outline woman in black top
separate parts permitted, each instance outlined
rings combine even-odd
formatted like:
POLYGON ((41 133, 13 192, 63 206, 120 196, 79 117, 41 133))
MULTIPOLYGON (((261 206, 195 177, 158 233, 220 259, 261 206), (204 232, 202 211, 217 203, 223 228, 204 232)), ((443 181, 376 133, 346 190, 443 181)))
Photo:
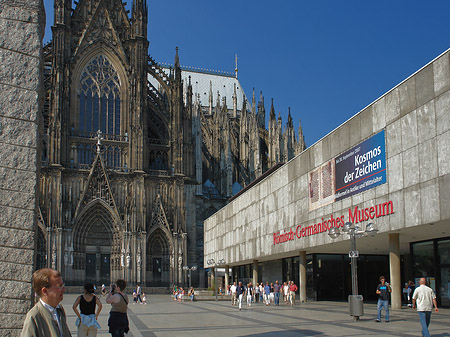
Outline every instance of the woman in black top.
POLYGON ((74 311, 78 317, 76 323, 78 330, 78 337, 93 337, 97 336, 97 330, 101 327, 97 321, 98 316, 102 308, 102 304, 98 297, 93 294, 95 290, 93 285, 88 283, 84 287, 84 294, 79 296, 76 300, 73 306, 74 311), (97 312, 94 311, 97 305, 97 312), (80 313, 78 310, 78 305, 80 308, 80 313))

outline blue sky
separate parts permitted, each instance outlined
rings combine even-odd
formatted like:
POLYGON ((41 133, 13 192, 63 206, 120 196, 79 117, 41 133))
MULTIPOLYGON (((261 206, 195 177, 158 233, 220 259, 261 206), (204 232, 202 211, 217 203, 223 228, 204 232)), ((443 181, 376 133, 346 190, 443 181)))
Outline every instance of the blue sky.
MULTIPOLYGON (((287 1, 247 0, 208 1, 204 0, 169 0, 161 1, 147 0, 149 9, 148 38, 150 42, 149 53, 157 62, 174 63, 175 46, 179 47, 180 64, 184 65, 233 72, 235 67, 235 54, 238 55, 239 79, 250 101, 254 86, 258 98, 261 90, 265 98, 266 118, 270 109, 270 100, 273 96, 276 113, 280 112, 285 124, 290 106, 296 130, 300 119, 308 147, 450 47, 450 28, 449 23, 450 1, 442 0, 417 1, 353 0, 291 0, 287 1)), ((51 26, 53 22, 53 0, 44 0, 47 18, 45 43, 51 38, 51 26)), ((134 0, 128 0, 127 9, 134 0)))

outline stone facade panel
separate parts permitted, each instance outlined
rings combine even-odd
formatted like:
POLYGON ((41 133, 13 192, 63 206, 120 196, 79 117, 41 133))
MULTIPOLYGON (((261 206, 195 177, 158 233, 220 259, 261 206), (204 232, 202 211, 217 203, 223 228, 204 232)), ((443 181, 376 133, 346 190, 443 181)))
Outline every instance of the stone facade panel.
MULTIPOLYGON (((17 50, 25 54, 38 57, 40 52, 40 33, 33 24, 26 24, 22 21, 4 19, 6 20, 0 20, 0 31, 8 32, 8 34, 0 34, 0 47, 11 50, 17 50)), ((28 17, 29 19, 34 21, 37 26, 37 18, 28 17)))
MULTIPOLYGON (((6 300, 7 299, 12 297, 16 300, 30 300, 31 291, 30 282, 22 282, 15 280, 11 280, 11 276, 7 279, 2 281, 2 287, 0 287, 0 297, 6 300), (11 296, 12 293, 15 296, 11 296)), ((31 280, 31 274, 29 274, 29 280, 31 280)))
MULTIPOLYGON (((396 229, 405 228, 405 202, 404 191, 398 191, 390 194, 386 198, 393 202, 394 206, 394 213, 389 216, 389 228, 391 229, 395 228, 396 229)), ((384 197, 380 199, 384 202, 387 201, 384 197)), ((380 202, 378 198, 376 202, 380 202)), ((384 219, 383 217, 379 219, 384 219)), ((383 221, 385 220, 380 220, 383 221)))
POLYGON ((12 208, 13 207, 0 206, 0 224, 4 227, 10 227, 23 229, 27 230, 33 230, 34 222, 35 210, 28 209, 12 208))
POLYGON ((387 160, 387 175, 389 186, 389 192, 391 193, 403 189, 403 181, 402 158, 402 153, 401 153, 387 160))
POLYGON ((420 185, 420 197, 422 213, 422 219, 423 223, 431 223, 436 222, 440 220, 439 190, 438 181, 437 179, 432 179, 420 185))
POLYGON ((0 142, 29 147, 36 148, 38 144, 37 140, 38 138, 38 133, 29 132, 32 130, 36 130, 37 126, 32 122, 24 121, 13 119, 9 119, 7 124, 3 118, 0 121, 2 123, 2 127, 0 133, 0 142))
MULTIPOLYGON (((0 247, 0 257, 1 255, 0 261, 6 262, 10 262, 22 264, 30 263, 30 261, 33 261, 34 257, 34 250, 28 249, 28 250, 13 248, 0 247)), ((28 275, 28 280, 30 276, 31 275, 28 275)))
POLYGON ((404 151, 408 149, 417 145, 418 143, 418 136, 417 115, 415 110, 407 115, 401 118, 402 136, 402 150, 404 151))
POLYGON ((402 163, 403 173, 403 186, 408 187, 419 183, 419 164, 418 149, 418 145, 403 152, 402 158, 403 164, 402 163))
POLYGON ((436 137, 436 123, 435 106, 435 102, 436 101, 432 100, 427 103, 421 106, 417 110, 417 121, 420 126, 418 129, 418 135, 419 139, 417 140, 421 143, 432 138, 436 137))
POLYGON ((434 98, 434 82, 433 67, 431 63, 415 75, 416 82, 416 96, 417 106, 419 107, 428 102, 434 98))
POLYGON ((19 88, 10 86, 4 84, 0 84, 0 92, 2 92, 2 95, 0 95, 0 105, 2 108, 0 115, 7 117, 11 117, 17 119, 35 121, 37 118, 37 112, 35 108, 39 103, 38 98, 38 94, 34 91, 19 88), (21 105, 17 104, 17 102, 21 102, 21 105))
POLYGON ((416 109, 416 92, 415 77, 413 76, 398 86, 399 91, 400 107, 400 115, 403 116, 407 114, 416 109))
POLYGON ((35 172, 18 170, 14 169, 4 168, 0 167, 0 189, 3 189, 11 191, 33 191, 37 182, 33 179, 36 175, 35 172))
POLYGON ((376 133, 380 131, 386 127, 386 103, 385 105, 386 98, 382 97, 373 104, 373 132, 376 133))
POLYGON ((418 150, 419 164, 419 168, 420 182, 424 182, 431 179, 437 178, 438 174, 438 163, 437 148, 436 139, 434 138, 419 144, 418 150))
POLYGON ((359 139, 365 139, 371 136, 373 133, 374 126, 373 125, 373 107, 371 104, 358 115, 361 116, 361 138, 359 139))
POLYGON ((350 131, 349 129, 350 135, 350 147, 352 147, 359 143, 362 138, 361 137, 361 116, 358 114, 353 117, 347 122, 349 125, 350 131))
POLYGON ((450 90, 449 90, 438 97, 435 99, 436 116, 437 134, 439 135, 450 130, 450 90))
POLYGON ((0 246, 7 247, 13 247, 11 248, 20 247, 23 249, 34 249, 34 233, 31 231, 20 231, 16 229, 3 228, 0 232, 0 246))
POLYGON ((3 68, 9 70, 0 72, 0 83, 7 83, 13 86, 32 90, 39 87, 40 76, 39 67, 40 62, 39 58, 29 56, 11 51, 10 50, 0 49, 0 62, 3 68))
POLYGON ((450 90, 450 53, 446 53, 433 62, 434 86, 435 96, 439 96, 444 92, 450 90))
POLYGON ((440 220, 446 220, 450 219, 450 206, 449 208, 450 202, 450 174, 445 174, 447 175, 441 176, 439 178, 439 194, 440 216, 440 220))
POLYGON ((28 282, 30 280, 30 276, 33 272, 33 266, 30 264, 23 264, 7 262, 2 262, 2 267, 0 270, 0 279, 5 280, 10 278, 16 281, 28 282))
POLYGON ((387 126, 386 133, 386 150, 387 158, 389 158, 399 154, 401 152, 402 148, 402 135, 401 120, 397 120, 397 121, 387 126))
POLYGON ((449 173, 450 173, 450 150, 449 152, 450 146, 450 131, 438 136, 437 139, 437 149, 438 161, 439 175, 445 175, 449 173))
POLYGON ((393 90, 386 94, 385 99, 386 123, 388 125, 393 122, 397 120, 400 116, 400 104, 399 91, 398 87, 393 89, 393 90))
POLYGON ((10 191, 7 193, 1 193, 0 196, 0 204, 7 206, 13 207, 16 205, 20 205, 23 209, 34 210, 36 206, 36 196, 32 193, 26 193, 20 192, 10 191))
POLYGON ((404 189, 405 219, 405 227, 410 227, 418 225, 422 223, 422 211, 420 193, 420 189, 418 185, 404 189))

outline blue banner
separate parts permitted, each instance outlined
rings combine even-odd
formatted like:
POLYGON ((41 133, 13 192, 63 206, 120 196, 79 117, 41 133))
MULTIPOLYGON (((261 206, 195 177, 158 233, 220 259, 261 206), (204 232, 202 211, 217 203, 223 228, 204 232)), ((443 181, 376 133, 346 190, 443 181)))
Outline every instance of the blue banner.
POLYGON ((384 130, 375 135, 344 153, 336 157, 335 162, 335 201, 341 200, 353 195, 385 183, 386 181, 386 165, 385 142, 385 133, 384 130))

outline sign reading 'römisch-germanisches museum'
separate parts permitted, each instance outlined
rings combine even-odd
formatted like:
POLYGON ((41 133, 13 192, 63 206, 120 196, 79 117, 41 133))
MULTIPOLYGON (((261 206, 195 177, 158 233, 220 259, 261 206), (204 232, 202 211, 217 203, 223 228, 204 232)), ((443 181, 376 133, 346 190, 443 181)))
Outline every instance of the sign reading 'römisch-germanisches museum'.
POLYGON ((375 135, 342 154, 330 160, 309 173, 309 209, 313 210, 334 202, 364 191, 386 182, 386 164, 385 141, 385 133, 384 130, 375 135))

